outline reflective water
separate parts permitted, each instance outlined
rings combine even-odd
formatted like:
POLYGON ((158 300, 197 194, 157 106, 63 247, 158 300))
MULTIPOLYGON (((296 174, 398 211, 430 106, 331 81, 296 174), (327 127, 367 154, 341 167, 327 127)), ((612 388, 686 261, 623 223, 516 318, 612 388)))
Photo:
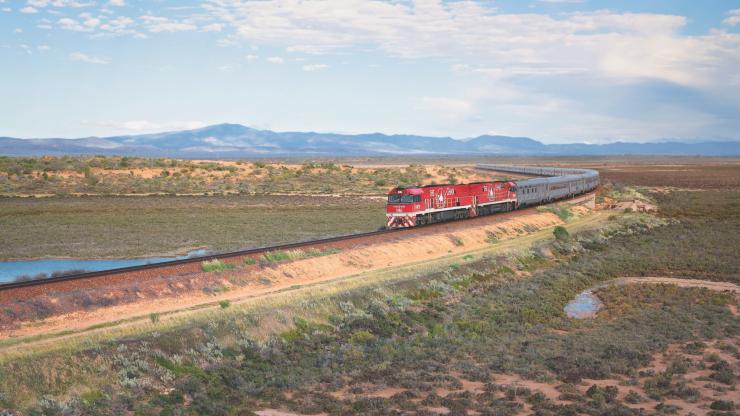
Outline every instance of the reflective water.
POLYGON ((189 252, 186 256, 125 259, 89 260, 57 259, 25 260, 0 262, 0 282, 6 282, 15 280, 19 276, 28 276, 32 277, 42 273, 49 275, 55 272, 60 272, 72 270, 81 271, 96 271, 154 263, 200 256, 207 254, 207 250, 202 249, 189 252))
POLYGON ((570 302, 564 308, 566 315, 572 318, 581 319, 590 318, 596 315, 597 312, 602 308, 603 304, 589 289, 579 294, 570 302))

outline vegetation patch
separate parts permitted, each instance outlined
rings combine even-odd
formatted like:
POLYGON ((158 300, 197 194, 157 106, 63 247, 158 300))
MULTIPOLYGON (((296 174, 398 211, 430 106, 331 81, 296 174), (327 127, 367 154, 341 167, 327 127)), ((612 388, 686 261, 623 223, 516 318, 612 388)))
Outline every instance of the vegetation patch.
POLYGON ((401 167, 358 167, 327 161, 292 161, 287 163, 258 161, 198 161, 157 158, 123 157, 0 157, 0 196, 33 195, 48 195, 61 196, 151 194, 181 195, 268 194, 315 194, 384 195, 390 187, 429 184, 436 182, 457 183, 459 178, 482 179, 472 168, 411 164, 401 167))
POLYGON ((202 261, 201 266, 203 272, 221 272, 235 268, 234 264, 224 262, 224 261, 217 259, 207 261, 202 261))
POLYGON ((314 257, 320 257, 339 253, 341 250, 337 248, 327 248, 323 249, 317 249, 301 250, 275 251, 269 252, 261 256, 261 261, 265 263, 274 263, 291 260, 296 260, 314 257))
POLYGON ((558 216, 561 220, 566 221, 572 218, 573 214, 569 206, 565 204, 561 204, 557 205, 552 205, 536 207, 538 212, 549 212, 554 214, 558 216))

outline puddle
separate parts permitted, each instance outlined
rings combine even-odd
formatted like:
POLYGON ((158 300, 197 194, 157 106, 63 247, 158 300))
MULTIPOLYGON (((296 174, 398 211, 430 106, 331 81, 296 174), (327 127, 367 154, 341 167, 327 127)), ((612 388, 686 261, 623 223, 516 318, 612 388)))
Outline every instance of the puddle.
POLYGON ((581 319, 591 318, 595 316, 598 311, 602 308, 603 304, 599 299, 590 289, 579 294, 570 302, 565 306, 564 310, 567 316, 572 318, 581 319))
POLYGON ((74 271, 78 273, 82 271, 96 271, 147 264, 152 263, 157 263, 185 258, 202 256, 208 253, 206 249, 199 249, 189 252, 186 256, 125 259, 76 260, 72 259, 51 259, 8 261, 0 262, 0 282, 5 282, 14 281, 19 276, 26 276, 29 278, 36 278, 42 273, 50 277, 53 273, 61 273, 67 271, 74 271))

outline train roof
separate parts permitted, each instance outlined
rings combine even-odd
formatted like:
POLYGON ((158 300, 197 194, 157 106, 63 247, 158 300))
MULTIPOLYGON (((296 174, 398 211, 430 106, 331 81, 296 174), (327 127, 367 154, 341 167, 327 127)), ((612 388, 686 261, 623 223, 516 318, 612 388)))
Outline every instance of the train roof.
POLYGON ((490 180, 492 181, 480 181, 465 183, 461 183, 453 184, 449 183, 435 184, 424 185, 406 186, 399 186, 392 189, 404 190, 405 189, 424 188, 444 186, 459 186, 479 184, 492 183, 501 183, 514 182, 512 181, 490 180))

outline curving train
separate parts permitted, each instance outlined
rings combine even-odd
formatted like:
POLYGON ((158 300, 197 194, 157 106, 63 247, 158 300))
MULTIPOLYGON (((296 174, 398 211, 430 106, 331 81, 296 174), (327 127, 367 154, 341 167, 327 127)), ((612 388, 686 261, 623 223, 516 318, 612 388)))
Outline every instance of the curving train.
POLYGON ((402 228, 473 217, 508 211, 573 197, 591 191, 599 185, 599 173, 594 170, 567 168, 482 164, 475 166, 479 169, 522 174, 537 177, 529 179, 506 181, 479 182, 467 184, 459 184, 435 185, 394 188, 388 192, 387 210, 387 228, 402 228))

